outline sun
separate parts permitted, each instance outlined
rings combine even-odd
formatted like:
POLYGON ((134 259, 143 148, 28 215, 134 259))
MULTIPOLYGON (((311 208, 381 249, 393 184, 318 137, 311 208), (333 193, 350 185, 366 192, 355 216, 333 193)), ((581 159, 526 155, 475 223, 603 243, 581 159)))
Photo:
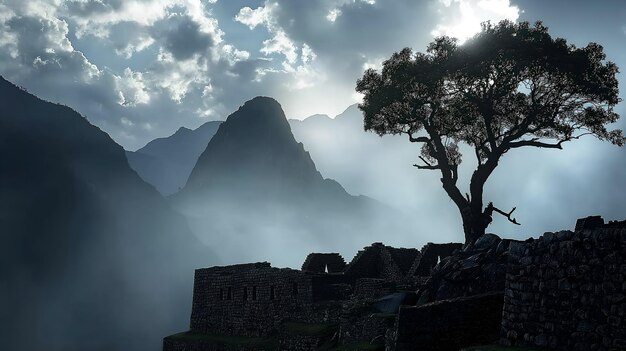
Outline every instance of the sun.
POLYGON ((511 4, 509 0, 439 0, 439 5, 438 12, 442 18, 435 28, 431 33, 434 37, 444 35, 457 38, 461 44, 481 30, 481 23, 487 21, 498 22, 505 19, 515 21, 519 18, 520 11, 518 7, 511 4))

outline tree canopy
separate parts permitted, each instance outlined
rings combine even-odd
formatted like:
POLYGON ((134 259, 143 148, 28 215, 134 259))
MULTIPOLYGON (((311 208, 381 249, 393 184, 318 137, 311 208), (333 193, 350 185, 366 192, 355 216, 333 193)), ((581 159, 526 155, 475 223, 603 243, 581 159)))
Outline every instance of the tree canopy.
POLYGON ((531 147, 562 149, 563 143, 588 135, 621 146, 626 142, 621 130, 609 130, 606 125, 618 121, 619 115, 613 109, 620 100, 618 96, 617 65, 607 61, 601 45, 593 43, 579 49, 562 38, 552 38, 541 21, 534 24, 503 21, 497 24, 484 23, 480 32, 460 46, 455 38, 440 37, 431 42, 424 53, 405 48, 384 62, 381 73, 369 68, 357 82, 356 90, 365 95, 359 107, 364 112, 364 128, 380 134, 404 134, 413 142, 421 145, 421 164, 415 166, 420 169, 440 171, 443 188, 460 210, 463 221, 466 242, 472 242, 485 232, 495 210, 517 224, 510 212, 501 211, 491 203, 483 207, 483 186, 503 155, 512 149, 531 147), (462 142, 472 148, 477 164, 470 181, 470 194, 462 194, 458 187, 458 167, 463 159, 458 147, 462 142))

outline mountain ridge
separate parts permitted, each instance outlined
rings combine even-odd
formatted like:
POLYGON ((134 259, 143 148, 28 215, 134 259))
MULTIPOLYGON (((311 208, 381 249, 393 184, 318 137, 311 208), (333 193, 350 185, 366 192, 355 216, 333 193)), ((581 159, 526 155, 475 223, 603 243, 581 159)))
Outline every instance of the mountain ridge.
POLYGON ((295 265, 296 254, 316 247, 330 249, 336 247, 333 243, 341 242, 340 247, 352 247, 371 240, 382 232, 392 232, 396 229, 391 222, 399 217, 392 209, 366 196, 352 196, 337 181, 323 177, 302 143, 297 141, 279 103, 272 98, 258 97, 246 102, 223 122, 198 160, 184 188, 170 197, 171 203, 188 218, 193 231, 210 246, 220 245, 221 260, 233 262, 232 257, 242 254, 247 261, 272 258, 282 264, 295 265), (289 243, 290 252, 282 257, 275 252, 275 242, 289 243), (219 233, 219 238, 202 235, 207 231, 219 233))
POLYGON ((171 195, 184 186, 196 162, 199 155, 204 149, 222 122, 218 121, 208 121, 194 130, 181 126, 176 132, 169 136, 155 139, 149 142, 143 147, 135 151, 126 151, 126 156, 132 168, 147 182, 153 185, 162 195, 171 195))
POLYGON ((119 349, 148 350, 159 346, 162 333, 184 325, 187 316, 176 311, 182 306, 190 306, 187 293, 191 279, 188 272, 199 266, 215 261, 210 251, 192 235, 184 218, 173 211, 168 203, 128 165, 123 148, 114 142, 107 133, 92 125, 82 116, 68 107, 39 99, 0 77, 0 103, 4 110, 0 118, 0 263, 4 283, 1 291, 2 328, 0 334, 4 346, 17 350, 47 349, 52 350, 84 349, 97 350, 119 349))

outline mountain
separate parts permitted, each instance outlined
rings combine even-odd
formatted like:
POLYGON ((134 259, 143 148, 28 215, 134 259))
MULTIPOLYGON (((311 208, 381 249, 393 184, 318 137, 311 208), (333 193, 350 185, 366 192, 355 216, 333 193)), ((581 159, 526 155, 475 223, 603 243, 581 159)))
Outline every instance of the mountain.
POLYGON ((415 208, 414 195, 432 188, 439 190, 438 177, 430 184, 427 171, 423 178, 412 165, 418 161, 419 150, 403 136, 379 136, 374 133, 363 131, 363 114, 354 103, 343 112, 333 118, 323 115, 315 115, 302 120, 290 120, 291 128, 295 138, 306 146, 320 172, 340 182, 349 192, 365 194, 398 208, 415 208))
POLYGON ((194 268, 215 264, 214 255, 193 236, 184 218, 172 210, 163 198, 129 167, 123 149, 106 134, 70 108, 41 100, 0 77, 0 241, 0 312, 0 335, 3 350, 154 350, 160 348, 161 336, 186 327, 194 268))
POLYGON ((202 240, 212 245, 219 245, 220 258, 226 262, 235 262, 243 260, 270 259, 279 264, 300 265, 299 258, 313 250, 351 250, 399 230, 398 214, 390 208, 368 197, 350 195, 334 180, 323 178, 302 143, 298 143, 291 132, 290 126, 279 103, 272 98, 258 97, 247 102, 223 122, 196 164, 185 187, 171 198, 173 205, 189 218, 191 227, 202 240), (219 233, 205 236, 204 232, 219 233))
POLYGON ((209 141, 216 132, 221 122, 217 121, 210 121, 193 130, 183 127, 179 129, 171 136, 153 140, 137 151, 127 151, 126 153, 130 166, 147 182, 153 185, 162 195, 169 195, 174 193, 184 186, 199 156, 206 147, 209 141))
MULTIPOLYGON (((462 224, 457 209, 442 188, 439 171, 417 170, 412 164, 419 164, 420 146, 409 141, 406 135, 387 135, 381 136, 363 130, 363 116, 357 105, 352 105, 336 117, 312 116, 301 121, 290 120, 292 131, 296 139, 305 145, 320 172, 340 182, 348 192, 365 194, 411 214, 408 224, 413 229, 384 241, 395 246, 421 246, 425 237, 434 242, 460 241, 462 224)), ((488 230, 506 237, 523 239, 549 230, 555 231, 570 225, 572 219, 595 213, 614 218, 622 218, 625 210, 622 191, 615 191, 626 187, 626 151, 589 137, 563 144, 563 149, 520 148, 506 154, 486 185, 484 197, 485 203, 492 201, 497 207, 510 209, 516 207, 516 218, 523 225, 513 226, 505 217, 495 216, 488 230)), ((459 148, 465 156, 459 168, 459 187, 463 193, 468 192, 469 181, 476 164, 474 151, 462 144, 459 148)), ((616 126, 623 129, 626 124, 621 119, 616 126)), ((622 116, 626 110, 622 107, 622 116)))

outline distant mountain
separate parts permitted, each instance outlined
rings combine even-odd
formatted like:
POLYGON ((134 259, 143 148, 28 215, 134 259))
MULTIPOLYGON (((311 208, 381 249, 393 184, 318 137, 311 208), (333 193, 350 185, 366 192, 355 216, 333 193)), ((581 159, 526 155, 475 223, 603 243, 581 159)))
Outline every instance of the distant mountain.
POLYGON ((107 135, 70 108, 41 100, 0 78, 0 250, 0 326, 0 339, 4 350, 159 350, 162 336, 185 327, 190 303, 189 297, 194 269, 215 263, 214 257, 191 233, 184 218, 173 211, 161 196, 129 167, 123 149, 107 135))
POLYGON ((398 229, 397 212, 367 197, 349 195, 337 181, 323 178, 301 143, 296 141, 279 103, 268 97, 257 97, 247 102, 223 122, 196 164, 185 187, 171 198, 176 207, 187 216, 194 231, 205 241, 220 246, 221 258, 227 261, 237 257, 252 260, 265 257, 293 264, 311 250, 348 248, 352 250, 361 245, 398 229), (290 248, 281 255, 276 255, 276 248, 290 248), (220 236, 202 235, 208 230, 220 236))
MULTIPOLYGON (((350 106, 343 112, 333 118, 323 115, 315 115, 302 120, 289 120, 295 138, 306 146, 320 172, 340 182, 349 192, 366 194, 384 202, 400 208, 411 208, 412 191, 421 192, 419 184, 424 184, 417 171, 412 165, 418 161, 419 150, 403 136, 379 136, 374 133, 364 131, 362 113, 356 104, 350 106)), ((435 183, 434 186, 438 188, 439 184, 435 183)))
POLYGON ((130 166, 147 182, 153 185, 161 194, 168 195, 175 193, 184 186, 199 156, 206 147, 209 141, 216 132, 221 122, 217 121, 210 121, 193 130, 182 127, 171 136, 153 140, 137 151, 127 151, 126 153, 130 166))

